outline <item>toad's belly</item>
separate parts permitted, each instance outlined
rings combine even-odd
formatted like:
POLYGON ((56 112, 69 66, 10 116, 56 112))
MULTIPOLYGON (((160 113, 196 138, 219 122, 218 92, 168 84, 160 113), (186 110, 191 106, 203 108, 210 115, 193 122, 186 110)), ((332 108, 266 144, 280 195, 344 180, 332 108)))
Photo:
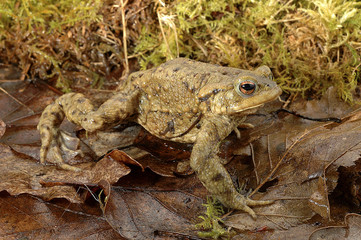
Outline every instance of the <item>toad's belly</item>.
POLYGON ((201 113, 193 114, 195 113, 177 113, 161 112, 156 111, 152 112, 148 112, 147 114, 140 115, 137 119, 136 122, 143 126, 144 128, 152 134, 162 139, 179 142, 190 143, 195 142, 197 134, 201 125, 201 113))

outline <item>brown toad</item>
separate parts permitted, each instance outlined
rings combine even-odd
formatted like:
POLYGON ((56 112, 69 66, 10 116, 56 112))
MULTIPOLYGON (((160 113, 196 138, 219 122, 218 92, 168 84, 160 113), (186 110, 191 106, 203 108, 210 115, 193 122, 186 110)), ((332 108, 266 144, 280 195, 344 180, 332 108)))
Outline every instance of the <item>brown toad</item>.
POLYGON ((270 101, 274 100, 281 94, 281 90, 272 80, 272 74, 269 68, 265 66, 260 67, 253 71, 242 70, 234 68, 223 67, 181 58, 167 62, 153 69, 132 73, 119 91, 97 109, 80 93, 69 93, 62 96, 44 110, 38 125, 42 143, 40 154, 40 162, 44 163, 48 151, 51 147, 58 166, 65 169, 78 170, 78 169, 63 162, 62 155, 63 147, 59 140, 59 126, 65 116, 70 121, 81 126, 87 131, 92 132, 107 128, 125 121, 133 121, 138 123, 155 136, 163 139, 194 144, 190 159, 190 165, 209 192, 214 195, 227 207, 243 210, 255 217, 254 211, 249 206, 269 204, 273 201, 257 201, 249 199, 237 192, 228 173, 217 155, 219 143, 233 131, 239 133, 237 129, 244 121, 247 115, 255 112, 257 108, 270 101))

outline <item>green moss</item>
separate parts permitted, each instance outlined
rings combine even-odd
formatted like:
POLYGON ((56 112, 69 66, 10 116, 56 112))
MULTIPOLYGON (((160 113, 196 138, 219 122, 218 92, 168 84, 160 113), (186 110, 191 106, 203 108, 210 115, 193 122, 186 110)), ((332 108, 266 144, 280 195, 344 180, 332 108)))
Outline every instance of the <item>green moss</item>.
POLYGON ((293 94, 320 96, 331 86, 336 86, 340 97, 349 102, 353 101, 352 94, 360 78, 360 51, 361 37, 360 32, 361 18, 360 3, 356 1, 330 0, 302 1, 268 0, 258 1, 246 0, 242 1, 218 0, 210 1, 184 0, 169 1, 164 5, 158 7, 157 11, 166 16, 172 17, 172 22, 176 27, 177 31, 167 31, 166 40, 162 39, 159 28, 155 27, 153 39, 157 44, 152 46, 152 50, 143 47, 142 59, 147 59, 147 66, 159 65, 160 61, 180 56, 184 56, 203 61, 211 62, 229 66, 250 69, 265 63, 271 67, 278 83, 286 92, 293 94), (173 47, 171 52, 165 51, 164 44, 165 40, 169 46, 179 45, 179 55, 173 47), (178 33, 178 38, 173 36, 178 33))
POLYGON ((335 86, 341 99, 353 103, 352 94, 360 80, 361 52, 361 2, 354 0, 260 0, 212 0, 208 1, 182 0, 128 2, 126 6, 126 33, 124 33, 119 8, 119 1, 111 0, 104 1, 98 0, 5 0, 0 2, 0 55, 3 62, 18 64, 28 77, 36 77, 57 79, 57 85, 67 91, 71 88, 71 80, 79 78, 92 80, 93 86, 100 86, 109 76, 120 77, 113 74, 124 65, 123 34, 127 34, 127 42, 128 56, 137 58, 142 69, 153 67, 176 57, 187 57, 197 60, 246 69, 252 69, 264 64, 270 66, 277 82, 286 93, 311 97, 319 97, 331 86, 335 86))
MULTIPOLYGON (((70 91, 71 82, 71 78, 68 78, 64 66, 67 63, 69 56, 66 49, 60 49, 56 47, 71 47, 65 42, 70 39, 66 35, 71 33, 70 28, 82 25, 84 29, 92 23, 102 21, 102 16, 98 14, 100 8, 104 3, 100 0, 83 1, 80 0, 3 0, 0 4, 0 37, 2 50, 5 51, 2 55, 3 60, 8 59, 8 62, 14 63, 18 63, 22 69, 27 69, 31 66, 30 72, 25 73, 31 77, 39 77, 43 79, 57 78, 56 86, 66 91, 70 91)), ((75 45, 82 45, 77 39, 74 42, 72 50, 77 51, 75 45)))
POLYGON ((229 239, 231 235, 231 233, 220 225, 221 222, 222 224, 222 219, 220 217, 223 213, 224 215, 223 209, 220 203, 214 198, 207 198, 207 204, 203 204, 206 208, 205 216, 199 216, 199 218, 202 219, 202 222, 195 225, 197 229, 202 229, 203 231, 198 232, 199 237, 203 238, 224 239, 229 239))
POLYGON ((84 1, 82 0, 3 0, 0 4, 1 22, 0 27, 5 30, 9 30, 14 26, 20 27, 22 31, 32 30, 36 27, 40 27, 49 31, 56 30, 61 31, 63 26, 72 26, 75 24, 80 22, 84 24, 88 24, 93 22, 102 20, 102 16, 98 14, 99 8, 103 5, 101 0, 84 1))
POLYGON ((164 54, 168 51, 164 49, 164 44, 161 48, 162 39, 160 39, 160 32, 159 34, 157 30, 152 29, 152 31, 150 26, 145 27, 143 25, 142 29, 138 44, 137 45, 134 50, 134 52, 140 54, 139 63, 142 70, 144 70, 148 68, 150 64, 158 66, 166 60, 164 56, 164 54))

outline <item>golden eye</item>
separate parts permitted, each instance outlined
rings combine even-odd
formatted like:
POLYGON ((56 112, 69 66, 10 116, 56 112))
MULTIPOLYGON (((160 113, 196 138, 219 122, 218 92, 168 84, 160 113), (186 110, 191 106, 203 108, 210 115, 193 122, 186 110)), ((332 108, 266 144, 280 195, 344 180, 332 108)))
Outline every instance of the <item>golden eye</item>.
POLYGON ((244 81, 239 84, 239 91, 244 94, 246 95, 250 95, 254 93, 256 89, 256 84, 254 82, 247 80, 244 81))

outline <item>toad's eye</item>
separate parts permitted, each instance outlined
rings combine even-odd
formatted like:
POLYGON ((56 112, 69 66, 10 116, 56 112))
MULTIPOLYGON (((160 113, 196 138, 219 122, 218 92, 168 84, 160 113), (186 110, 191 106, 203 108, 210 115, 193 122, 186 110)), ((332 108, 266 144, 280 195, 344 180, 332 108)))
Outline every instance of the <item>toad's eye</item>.
POLYGON ((239 84, 239 91, 244 94, 246 95, 250 95, 254 93, 256 89, 256 84, 254 82, 247 80, 244 81, 239 84))

